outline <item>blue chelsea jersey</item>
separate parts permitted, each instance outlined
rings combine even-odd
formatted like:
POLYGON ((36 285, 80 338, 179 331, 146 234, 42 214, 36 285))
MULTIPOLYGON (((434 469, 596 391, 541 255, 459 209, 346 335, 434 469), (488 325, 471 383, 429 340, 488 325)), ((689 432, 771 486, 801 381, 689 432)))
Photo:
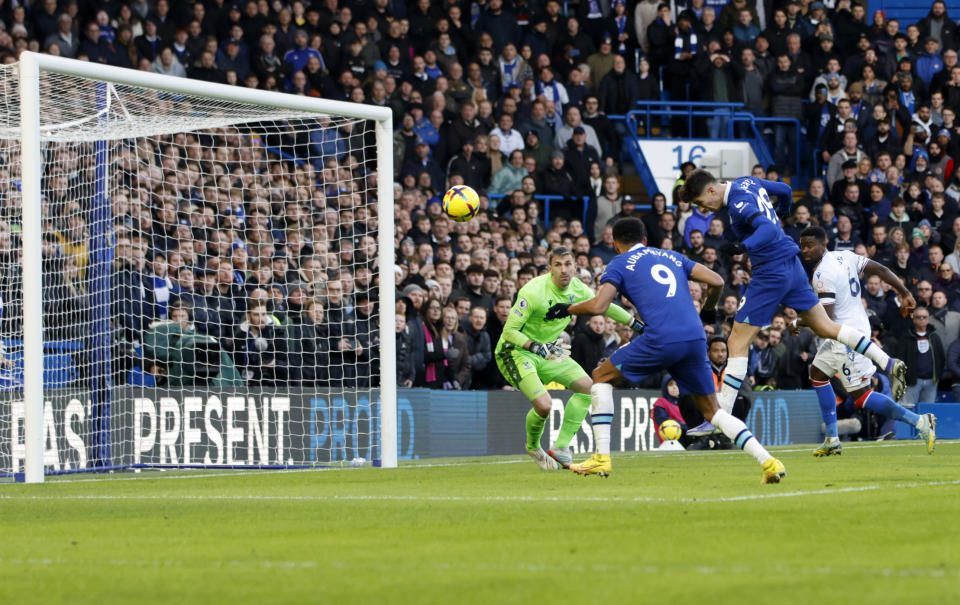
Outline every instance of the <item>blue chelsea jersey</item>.
POLYGON ((737 240, 745 244, 753 265, 759 265, 772 261, 793 257, 800 253, 799 246, 784 232, 769 195, 785 196, 792 201, 792 190, 789 185, 744 176, 731 182, 725 195, 725 202, 728 208, 732 228, 737 240), (746 240, 765 223, 776 226, 779 236, 756 247, 746 240))
POLYGON ((638 245, 629 251, 614 258, 608 265, 601 279, 601 284, 610 283, 636 307, 640 316, 647 325, 644 336, 660 342, 681 342, 705 338, 702 323, 692 300, 688 285, 689 275, 696 263, 676 252, 638 245))

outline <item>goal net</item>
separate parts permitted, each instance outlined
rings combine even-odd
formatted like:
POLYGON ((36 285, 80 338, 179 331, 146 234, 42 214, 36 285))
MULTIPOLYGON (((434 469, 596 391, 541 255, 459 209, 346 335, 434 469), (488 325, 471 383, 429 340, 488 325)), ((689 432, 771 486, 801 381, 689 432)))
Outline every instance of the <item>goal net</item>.
POLYGON ((227 87, 28 54, 19 64, 0 68, 3 103, 0 118, 0 479, 42 480, 43 474, 151 467, 297 467, 346 464, 358 458, 392 467, 396 463, 393 353, 393 276, 392 243, 380 247, 378 238, 393 236, 391 177, 379 183, 377 173, 392 174, 388 109, 227 87))

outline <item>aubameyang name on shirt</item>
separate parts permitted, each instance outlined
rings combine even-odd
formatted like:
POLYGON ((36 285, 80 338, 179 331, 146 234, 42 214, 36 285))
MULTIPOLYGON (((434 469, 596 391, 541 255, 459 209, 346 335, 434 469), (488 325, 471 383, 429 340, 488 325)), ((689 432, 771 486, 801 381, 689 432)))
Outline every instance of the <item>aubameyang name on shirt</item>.
POLYGON ((663 250, 656 248, 644 247, 633 254, 627 259, 626 269, 630 271, 635 271, 635 266, 639 259, 646 255, 650 255, 663 257, 672 262, 678 267, 682 267, 682 262, 674 256, 663 250))

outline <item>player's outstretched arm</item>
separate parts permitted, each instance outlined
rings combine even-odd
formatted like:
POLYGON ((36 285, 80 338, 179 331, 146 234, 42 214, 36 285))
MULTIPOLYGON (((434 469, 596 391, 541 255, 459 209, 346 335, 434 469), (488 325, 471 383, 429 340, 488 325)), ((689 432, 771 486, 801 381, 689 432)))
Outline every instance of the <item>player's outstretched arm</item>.
MULTIPOLYGON (((597 293, 593 298, 574 304, 566 305, 566 314, 559 317, 569 315, 586 315, 590 316, 606 314, 617 294, 617 289, 613 284, 606 283, 601 285, 597 293)), ((552 319, 551 315, 560 310, 557 308, 565 305, 554 305, 548 313, 548 319, 552 319)))
POLYGON ((724 282, 723 278, 719 274, 699 263, 695 263, 693 268, 690 273, 690 277, 694 280, 707 286, 707 298, 703 306, 704 309, 712 310, 716 308, 723 290, 724 282))
POLYGON ((606 283, 601 285, 596 295, 588 300, 573 304, 559 303, 550 308, 545 316, 547 320, 559 319, 572 315, 604 315, 618 322, 631 327, 636 333, 642 333, 645 325, 620 306, 611 304, 617 295, 617 288, 612 284, 606 283))
POLYGON ((878 276, 881 280, 891 286, 896 292, 900 302, 901 313, 907 316, 916 306, 916 302, 912 295, 900 279, 888 268, 881 264, 869 259, 863 270, 864 275, 868 277, 874 275, 878 276))
POLYGON ((793 191, 790 185, 782 182, 771 181, 764 179, 757 179, 760 185, 767 190, 768 194, 780 196, 788 196, 792 200, 793 191))

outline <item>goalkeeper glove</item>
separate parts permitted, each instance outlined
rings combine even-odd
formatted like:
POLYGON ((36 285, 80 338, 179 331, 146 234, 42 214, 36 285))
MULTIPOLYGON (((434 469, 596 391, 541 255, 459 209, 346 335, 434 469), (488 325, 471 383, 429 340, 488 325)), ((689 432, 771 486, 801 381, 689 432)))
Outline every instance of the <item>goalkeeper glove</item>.
POLYGON ((570 315, 567 309, 572 305, 563 303, 559 303, 552 306, 545 315, 545 320, 555 320, 565 318, 570 315))
POLYGON ((633 318, 630 324, 630 328, 637 334, 643 334, 646 326, 645 323, 638 319, 633 318))
POLYGON ((540 343, 533 341, 528 350, 548 360, 557 361, 562 361, 570 357, 571 348, 569 344, 563 343, 559 341, 552 343, 540 343))

